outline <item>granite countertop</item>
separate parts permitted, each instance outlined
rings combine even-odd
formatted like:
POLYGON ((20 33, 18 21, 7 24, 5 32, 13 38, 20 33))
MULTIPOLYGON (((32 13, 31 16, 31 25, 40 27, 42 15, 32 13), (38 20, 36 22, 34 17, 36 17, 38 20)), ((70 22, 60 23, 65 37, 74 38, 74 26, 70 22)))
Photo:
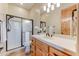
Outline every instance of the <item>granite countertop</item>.
POLYGON ((58 36, 57 34, 57 36, 53 36, 52 38, 47 37, 44 35, 32 35, 32 37, 33 37, 51 46, 61 50, 66 51, 73 55, 77 53, 76 48, 76 40, 71 38, 67 38, 62 36, 58 36))

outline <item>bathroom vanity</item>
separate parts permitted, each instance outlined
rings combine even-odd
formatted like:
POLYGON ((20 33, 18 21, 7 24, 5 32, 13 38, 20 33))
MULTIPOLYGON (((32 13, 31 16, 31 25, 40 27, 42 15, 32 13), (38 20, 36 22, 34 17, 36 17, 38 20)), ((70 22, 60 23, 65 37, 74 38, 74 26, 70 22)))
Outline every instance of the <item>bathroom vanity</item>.
POLYGON ((32 37, 31 50, 31 55, 34 56, 75 56, 77 51, 76 50, 76 41, 72 39, 77 39, 75 38, 69 38, 59 35, 54 36, 50 38, 51 37, 47 37, 44 35, 33 35, 32 37))

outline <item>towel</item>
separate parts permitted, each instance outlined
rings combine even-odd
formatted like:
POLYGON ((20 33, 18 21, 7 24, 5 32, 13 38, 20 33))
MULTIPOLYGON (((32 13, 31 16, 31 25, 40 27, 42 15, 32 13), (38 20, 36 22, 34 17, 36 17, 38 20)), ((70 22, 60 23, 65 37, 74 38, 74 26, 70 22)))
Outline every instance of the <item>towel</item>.
POLYGON ((25 32, 24 35, 24 43, 25 51, 26 53, 30 51, 30 32, 25 32))

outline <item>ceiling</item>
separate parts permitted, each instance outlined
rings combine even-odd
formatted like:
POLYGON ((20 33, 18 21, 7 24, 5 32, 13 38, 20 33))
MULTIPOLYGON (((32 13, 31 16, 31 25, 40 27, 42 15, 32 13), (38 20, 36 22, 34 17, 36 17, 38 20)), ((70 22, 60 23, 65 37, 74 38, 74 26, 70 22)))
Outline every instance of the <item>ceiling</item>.
MULTIPOLYGON (((43 10, 43 6, 48 4, 44 3, 23 3, 22 5, 19 3, 9 3, 11 4, 19 7, 24 8, 28 10, 32 9, 30 8, 36 7, 36 11, 39 12, 41 13, 39 14, 47 13, 43 10)), ((74 4, 68 3, 70 4, 66 3, 62 3, 61 6, 62 9, 72 5, 74 4)))
POLYGON ((35 3, 22 3, 24 4, 16 3, 12 3, 10 4, 15 5, 22 8, 29 9, 27 10, 31 9, 34 4, 35 3))
POLYGON ((45 3, 22 3, 24 4, 18 3, 11 3, 9 4, 14 5, 19 7, 24 8, 28 10, 29 10, 34 7, 36 7, 36 12, 44 13, 43 9, 43 5, 45 5, 45 3))

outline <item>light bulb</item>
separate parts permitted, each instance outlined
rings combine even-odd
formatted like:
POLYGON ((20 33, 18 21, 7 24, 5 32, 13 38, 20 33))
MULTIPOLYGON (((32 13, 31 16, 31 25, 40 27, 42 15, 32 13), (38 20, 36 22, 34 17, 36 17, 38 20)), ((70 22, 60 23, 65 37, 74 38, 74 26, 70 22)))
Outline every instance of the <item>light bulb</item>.
POLYGON ((23 3, 19 3, 22 5, 23 5, 23 3))
POLYGON ((57 3, 56 6, 59 7, 60 7, 60 3, 57 3))
POLYGON ((46 6, 45 5, 43 9, 44 9, 45 12, 46 10, 46 6))
POLYGON ((51 6, 51 3, 48 3, 48 8, 52 7, 51 6))
POLYGON ((51 10, 54 10, 54 5, 52 5, 51 8, 51 10))
POLYGON ((51 12, 50 11, 49 7, 48 9, 47 7, 47 13, 51 12))

